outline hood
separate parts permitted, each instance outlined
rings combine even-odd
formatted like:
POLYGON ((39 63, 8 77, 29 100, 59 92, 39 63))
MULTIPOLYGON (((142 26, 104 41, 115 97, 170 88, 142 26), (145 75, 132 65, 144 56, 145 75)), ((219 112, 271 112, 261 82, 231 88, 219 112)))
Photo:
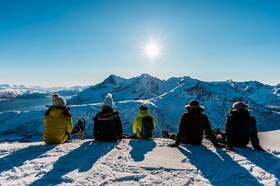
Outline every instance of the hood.
POLYGON ((230 117, 230 115, 242 118, 245 118, 250 117, 250 112, 248 111, 243 112, 232 110, 230 110, 229 115, 230 117))
POLYGON ((63 109, 58 108, 54 107, 50 109, 49 114, 51 116, 58 116, 62 115, 64 111, 63 110, 63 109))
POLYGON ((140 110, 139 113, 140 118, 141 117, 145 117, 150 116, 150 113, 146 110, 140 110))

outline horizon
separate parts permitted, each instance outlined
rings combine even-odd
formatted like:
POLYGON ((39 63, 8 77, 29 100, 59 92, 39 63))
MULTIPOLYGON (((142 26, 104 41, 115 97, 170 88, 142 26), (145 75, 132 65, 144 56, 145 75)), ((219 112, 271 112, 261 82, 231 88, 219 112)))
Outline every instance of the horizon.
POLYGON ((136 76, 126 77, 124 77, 119 75, 113 74, 111 74, 106 77, 102 80, 95 83, 83 85, 64 86, 56 86, 52 87, 37 85, 18 84, 14 84, 2 83, 0 85, 18 86, 34 87, 38 87, 50 89, 55 88, 69 88, 77 86, 85 87, 88 86, 94 86, 98 84, 103 82, 106 79, 113 75, 121 78, 128 79, 142 76, 143 75, 147 75, 152 77, 157 78, 161 80, 167 80, 171 78, 179 78, 190 77, 190 78, 204 82, 214 83, 215 82, 225 82, 229 81, 238 82, 258 82, 264 84, 264 85, 275 86, 279 85, 280 83, 276 84, 273 85, 264 83, 259 81, 254 80, 236 81, 232 79, 223 80, 213 81, 209 81, 198 79, 190 76, 184 75, 186 76, 173 76, 166 78, 161 78, 145 73, 143 73, 136 76))
POLYGON ((146 74, 163 79, 187 76, 206 82, 233 80, 237 82, 255 81, 274 86, 279 84, 280 74, 279 52, 280 46, 280 2, 271 0, 268 4, 265 0, 228 1, 216 0, 211 1, 203 0, 174 0, 170 1, 150 0, 135 1, 123 0, 117 1, 85 0, 81 1, 69 0, 54 1, 56 0, 42 1, 30 0, 24 1, 12 0, 0 3, 0 84, 20 85, 50 87, 67 87, 92 85, 102 81, 111 74, 117 74, 122 77, 128 78, 146 74))

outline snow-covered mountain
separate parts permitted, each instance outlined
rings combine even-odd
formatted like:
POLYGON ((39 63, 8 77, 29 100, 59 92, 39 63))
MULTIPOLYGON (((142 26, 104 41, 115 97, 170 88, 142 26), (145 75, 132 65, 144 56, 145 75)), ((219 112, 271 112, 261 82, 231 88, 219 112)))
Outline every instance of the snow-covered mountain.
POLYGON ((226 81, 222 82, 205 82, 190 78, 191 77, 174 77, 167 80, 161 80, 146 74, 140 76, 126 79, 113 75, 110 76, 102 82, 86 89, 70 99, 68 103, 78 105, 102 102, 107 93, 112 93, 115 101, 138 100, 145 100, 150 102, 155 106, 155 110, 161 115, 159 119, 164 126, 176 126, 179 118, 184 110, 184 106, 192 99, 196 99, 200 101, 202 105, 206 106, 206 112, 214 126, 223 128, 225 121, 225 115, 235 101, 244 101, 249 104, 258 121, 261 130, 265 130, 271 128, 280 128, 280 122, 279 113, 276 112, 280 105, 280 97, 278 93, 279 86, 272 86, 263 84, 255 81, 241 82, 226 81))
POLYGON ((48 93, 44 92, 37 91, 31 90, 20 89, 10 88, 0 88, 0 100, 5 100, 20 99, 37 98, 41 98, 48 97, 49 95, 48 93))
MULTIPOLYGON (((176 87, 181 84, 187 84, 187 86, 197 85, 198 88, 202 83, 206 86, 205 90, 200 89, 200 95, 208 91, 207 85, 212 86, 217 85, 213 93, 217 92, 221 89, 231 89, 232 94, 239 93, 241 97, 240 98, 241 100, 246 97, 251 99, 258 104, 265 106, 280 106, 280 83, 276 86, 266 85, 256 81, 239 82, 235 82, 231 80, 227 81, 215 82, 205 82, 190 78, 191 77, 173 77, 167 80, 161 80, 155 77, 153 77, 147 74, 143 74, 139 76, 127 79, 115 75, 111 75, 102 82, 96 85, 94 85, 82 91, 75 96, 68 100, 70 104, 83 104, 101 102, 109 91, 114 95, 115 101, 134 100, 138 100, 151 99, 161 95, 170 91, 176 87)), ((195 89, 194 87, 191 88, 195 89)))
POLYGON ((11 85, 6 84, 2 84, 1 86, 0 84, 0 100, 5 100, 22 99, 26 99, 43 98, 50 97, 51 94, 55 92, 61 94, 59 95, 68 96, 72 96, 77 94, 87 88, 88 86, 83 87, 81 86, 76 86, 68 88, 58 87, 50 88, 46 88, 37 86, 11 85))
POLYGON ((38 86, 34 86, 18 85, 2 84, 0 84, 0 89, 7 88, 15 89, 19 89, 33 91, 49 92, 51 92, 59 90, 66 88, 64 87, 53 87, 49 88, 38 86))
POLYGON ((265 85, 261 83, 256 81, 238 82, 229 81, 226 83, 228 83, 239 92, 243 93, 244 94, 248 97, 252 99, 257 103, 268 107, 275 106, 279 106, 280 104, 280 98, 279 100, 280 92, 280 87, 278 84, 277 86, 265 85))
POLYGON ((113 75, 111 75, 102 82, 96 85, 90 87, 81 92, 75 96, 68 100, 70 104, 83 104, 101 102, 104 98, 108 92, 112 93, 115 101, 134 100, 139 100, 150 99, 157 96, 167 92, 176 87, 179 82, 177 78, 171 78, 167 81, 158 79, 147 74, 142 74, 141 76, 135 77, 128 79, 113 75))
MULTIPOLYGON (((277 92, 280 85, 272 86, 266 85, 256 82, 234 82, 230 81, 218 82, 205 82, 187 77, 174 77, 167 80, 163 80, 144 74, 140 76, 128 79, 112 75, 99 84, 87 88, 68 100, 71 108, 74 120, 78 116, 85 117, 87 124, 87 131, 88 137, 92 137, 92 119, 100 109, 105 95, 109 92, 113 94, 113 98, 116 104, 115 107, 120 111, 123 124, 124 132, 132 134, 131 128, 134 119, 138 113, 140 103, 144 102, 149 104, 151 112, 157 120, 156 135, 160 136, 162 130, 166 128, 174 132, 178 131, 178 124, 181 114, 185 111, 184 106, 192 99, 197 99, 200 103, 206 107, 205 113, 208 117, 213 127, 219 127, 223 129, 225 124, 225 116, 235 101, 243 101, 249 104, 250 108, 253 110, 252 115, 256 117, 258 128, 261 132, 276 129, 280 129, 280 114, 278 110, 280 97, 277 92), (269 104, 264 101, 265 96, 269 104)), ((28 112, 6 112, 0 113, 0 136, 4 139, 13 134, 22 138, 28 138, 34 136, 40 136, 43 131, 43 118, 44 110, 28 112)))

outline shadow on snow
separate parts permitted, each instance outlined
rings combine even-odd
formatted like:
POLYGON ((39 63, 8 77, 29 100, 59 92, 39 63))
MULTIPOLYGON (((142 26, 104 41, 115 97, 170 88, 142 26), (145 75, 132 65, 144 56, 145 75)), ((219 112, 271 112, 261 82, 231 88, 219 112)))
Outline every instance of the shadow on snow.
POLYGON ((41 144, 43 145, 35 145, 29 146, 25 148, 17 150, 9 155, 6 156, 0 159, 0 173, 11 169, 14 167, 17 167, 23 165, 25 161, 36 159, 47 152, 47 151, 51 150, 57 146, 55 145, 47 145, 41 144))
POLYGON ((280 158, 279 158, 276 156, 267 152, 265 152, 255 151, 250 148, 246 148, 242 149, 243 148, 237 148, 236 153, 241 155, 242 156, 243 156, 257 166, 261 168, 265 171, 269 173, 274 175, 279 181, 280 179, 280 158))
POLYGON ((131 139, 133 140, 130 140, 129 144, 132 148, 132 150, 130 152, 131 157, 134 161, 139 162, 139 161, 143 161, 145 157, 145 153, 146 154, 150 151, 152 151, 156 146, 156 142, 155 144, 154 140, 137 140, 131 139))
POLYGON ((116 142, 105 142, 87 141, 89 142, 84 142, 81 146, 76 149, 73 150, 67 154, 59 158, 53 165, 53 169, 48 172, 39 179, 35 181, 31 184, 29 185, 55 185, 64 182, 70 182, 74 181, 70 178, 63 178, 63 176, 77 169, 78 169, 79 172, 85 172, 91 169, 97 160, 112 150, 117 144, 116 142))
POLYGON ((237 183, 240 185, 263 185, 246 169, 240 165, 234 160, 224 151, 221 149, 217 149, 216 153, 208 149, 202 145, 197 146, 187 145, 185 148, 179 147, 180 152, 184 154, 187 158, 183 160, 183 163, 188 161, 196 167, 200 171, 202 176, 209 180, 212 185, 222 185, 224 184, 229 185, 236 185, 237 183))

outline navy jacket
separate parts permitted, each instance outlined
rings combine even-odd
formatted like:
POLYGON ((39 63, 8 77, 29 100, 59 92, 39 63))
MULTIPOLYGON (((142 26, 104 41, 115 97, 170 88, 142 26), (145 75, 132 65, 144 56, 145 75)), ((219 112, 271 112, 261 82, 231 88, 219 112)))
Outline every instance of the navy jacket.
POLYGON ((207 116, 203 114, 198 110, 189 110, 189 112, 188 113, 184 113, 181 117, 179 127, 179 132, 177 136, 176 144, 179 145, 179 143, 189 144, 198 145, 202 143, 203 135, 203 131, 205 131, 207 135, 211 142, 215 145, 217 145, 217 142, 215 137, 212 131, 210 123, 207 116))
POLYGON ((246 147, 249 142, 250 139, 252 144, 253 148, 258 148, 259 146, 259 140, 257 134, 258 133, 256 125, 256 121, 254 117, 250 116, 250 112, 245 112, 231 111, 227 116, 226 124, 227 146, 231 147, 235 146, 242 147, 246 147))

